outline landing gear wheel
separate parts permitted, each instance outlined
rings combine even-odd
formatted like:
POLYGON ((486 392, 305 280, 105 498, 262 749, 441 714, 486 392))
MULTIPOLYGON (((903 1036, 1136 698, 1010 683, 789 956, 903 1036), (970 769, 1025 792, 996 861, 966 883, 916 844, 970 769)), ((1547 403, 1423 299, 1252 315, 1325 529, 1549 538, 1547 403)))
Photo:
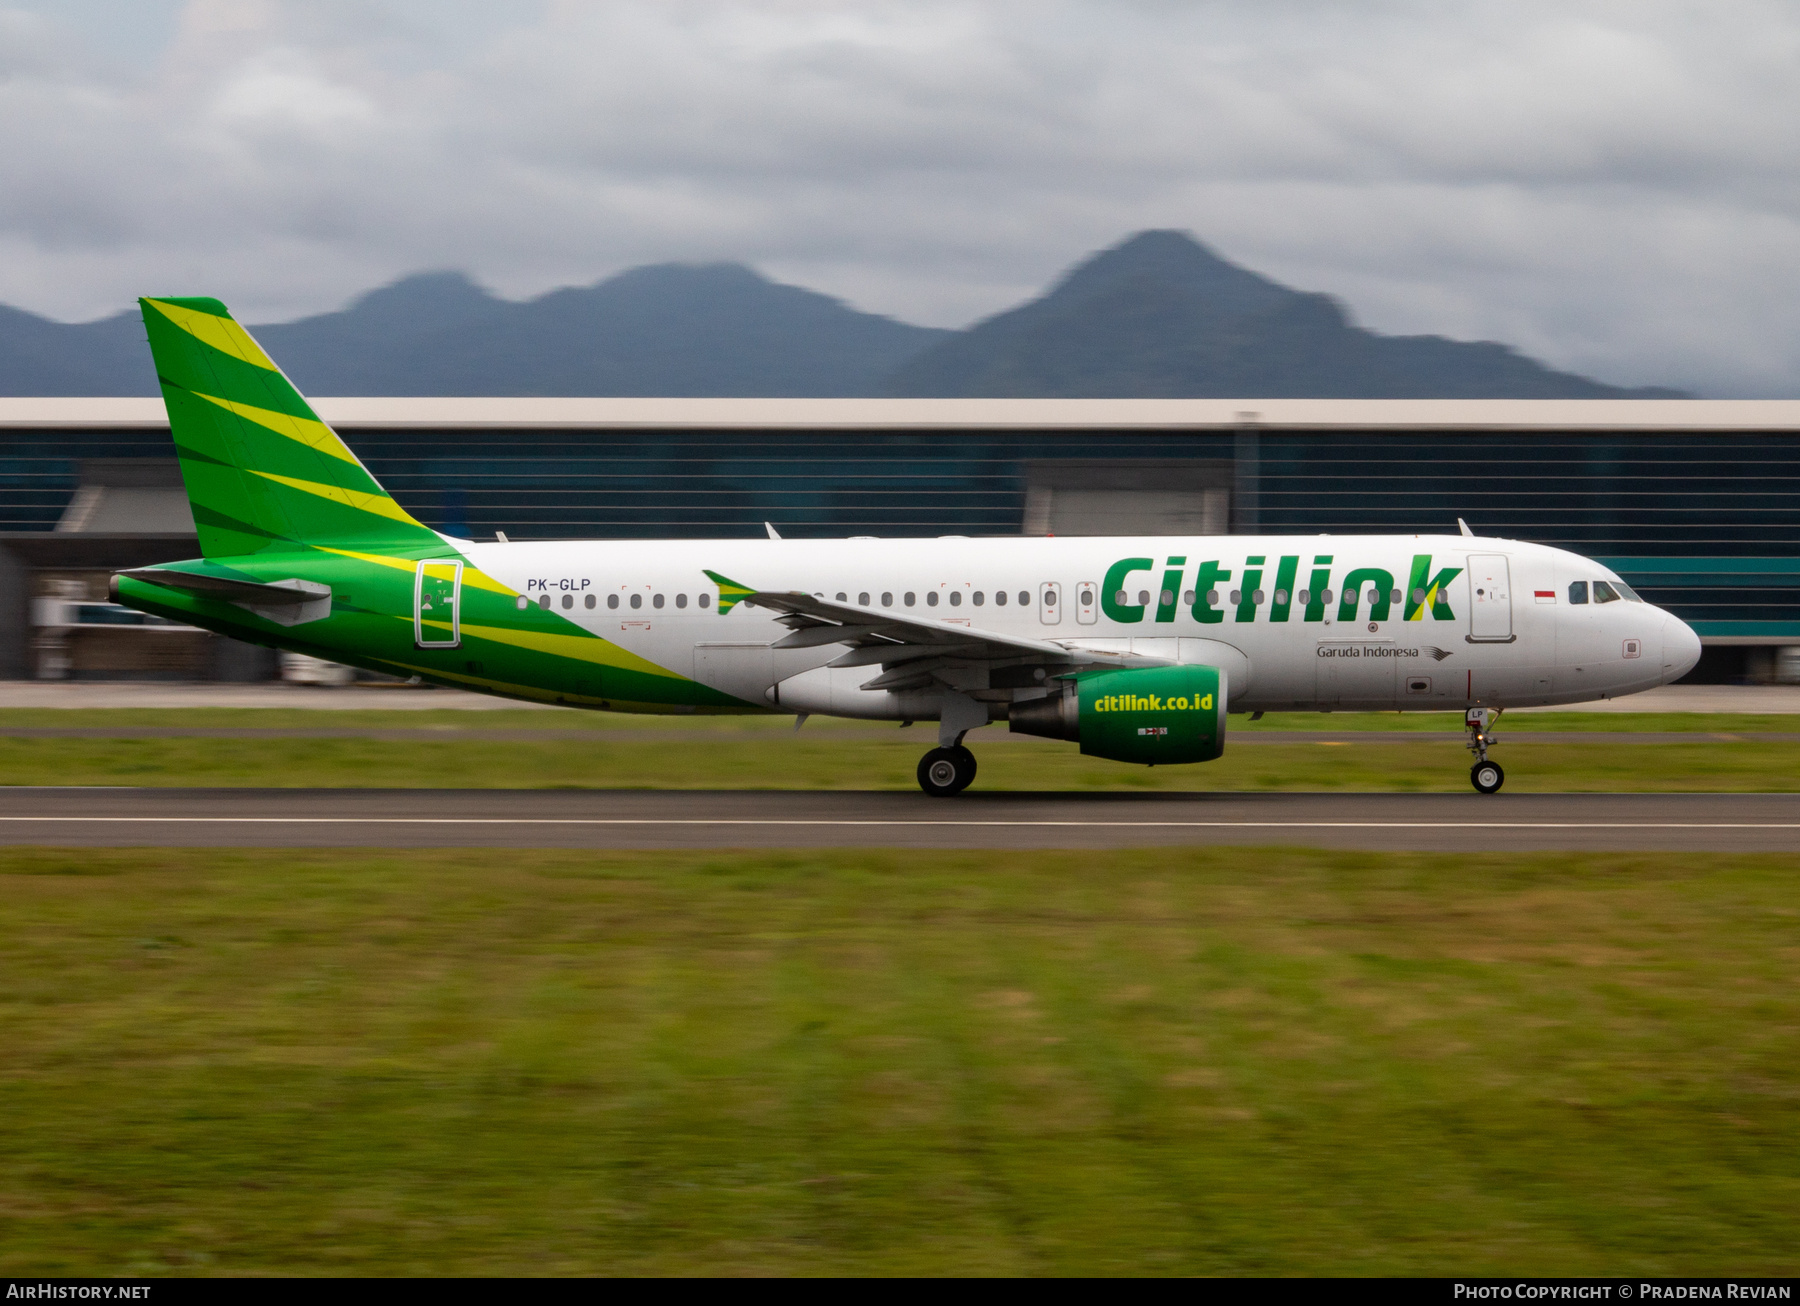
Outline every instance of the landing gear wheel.
POLYGON ((951 748, 936 748, 925 754, 918 765, 917 776, 920 787, 928 796, 949 797, 959 793, 973 782, 977 769, 976 759, 968 749, 959 745, 951 748))
POLYGON ((1484 760, 1478 762, 1472 767, 1470 775, 1472 784, 1477 791, 1484 794, 1492 794, 1498 792, 1504 783, 1504 771, 1498 763, 1484 760))

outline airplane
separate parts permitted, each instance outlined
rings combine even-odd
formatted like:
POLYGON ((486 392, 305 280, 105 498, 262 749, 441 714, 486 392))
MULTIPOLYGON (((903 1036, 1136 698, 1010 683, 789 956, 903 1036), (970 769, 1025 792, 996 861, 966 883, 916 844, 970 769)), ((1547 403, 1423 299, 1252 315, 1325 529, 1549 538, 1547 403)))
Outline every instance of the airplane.
POLYGON ((1505 773, 1488 755, 1494 720, 1508 707, 1578 703, 1630 694, 1680 679, 1700 658, 1699 637, 1680 619, 1642 600, 1615 572, 1567 550, 1511 540, 1455 534, 785 540, 769 525, 766 539, 472 542, 424 527, 387 493, 218 299, 148 298, 139 301, 204 557, 119 572, 111 582, 116 602, 235 638, 409 679, 526 701, 628 713, 781 713, 938 724, 937 744, 918 763, 924 793, 952 797, 976 779, 968 732, 1003 720, 1011 732, 1073 742, 1083 754, 1140 765, 1193 764, 1222 756, 1229 713, 1339 710, 1462 711, 1477 792, 1499 792, 1505 773))

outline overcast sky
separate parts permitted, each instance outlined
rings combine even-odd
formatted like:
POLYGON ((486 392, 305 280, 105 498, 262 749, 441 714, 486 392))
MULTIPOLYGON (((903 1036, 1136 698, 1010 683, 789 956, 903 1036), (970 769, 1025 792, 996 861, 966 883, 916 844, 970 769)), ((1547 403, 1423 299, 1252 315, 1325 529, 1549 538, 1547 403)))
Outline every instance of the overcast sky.
POLYGON ((1683 385, 1713 396, 1800 396, 1800 11, 1784 3, 1512 0, 1503 3, 1111 0, 868 4, 682 0, 607 3, 300 0, 0 0, 0 300, 70 321, 114 313, 139 293, 217 293, 251 322, 316 313, 412 270, 458 267, 511 298, 598 279, 641 262, 731 260, 909 321, 956 327, 1027 298, 1080 256, 1145 227, 1184 227, 1231 258, 1299 287, 1339 294, 1360 322, 1378 329, 1504 340, 1552 363, 1618 383, 1683 385))

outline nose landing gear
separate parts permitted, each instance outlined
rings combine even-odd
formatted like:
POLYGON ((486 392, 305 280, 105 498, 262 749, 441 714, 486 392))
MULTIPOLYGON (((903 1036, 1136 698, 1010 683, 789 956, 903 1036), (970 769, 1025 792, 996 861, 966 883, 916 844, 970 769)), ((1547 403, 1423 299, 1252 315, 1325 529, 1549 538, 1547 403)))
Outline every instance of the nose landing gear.
POLYGON ((1499 764, 1491 761, 1479 761, 1471 769, 1471 781, 1476 790, 1484 794, 1496 793, 1504 783, 1504 773, 1499 764))
POLYGON ((1470 738, 1467 746, 1477 759, 1470 772, 1471 783, 1479 793, 1490 794, 1498 792, 1504 783, 1505 775, 1501 766, 1487 758, 1487 748, 1496 740, 1491 731, 1491 724, 1499 719, 1500 711, 1496 710, 1491 713, 1486 708, 1471 708, 1466 711, 1465 726, 1470 738))
POLYGON ((958 744, 951 747, 935 748, 925 754, 918 765, 917 776, 920 787, 927 795, 939 797, 954 796, 969 786, 976 777, 977 761, 969 749, 958 744))

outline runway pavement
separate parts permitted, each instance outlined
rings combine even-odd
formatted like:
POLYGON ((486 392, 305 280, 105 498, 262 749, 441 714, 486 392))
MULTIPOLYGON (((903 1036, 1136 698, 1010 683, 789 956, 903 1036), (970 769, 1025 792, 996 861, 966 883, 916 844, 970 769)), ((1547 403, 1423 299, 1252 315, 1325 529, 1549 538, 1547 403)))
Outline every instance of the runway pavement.
MULTIPOLYGON (((385 683, 336 688, 275 682, 242 684, 126 681, 0 681, 0 709, 33 708, 290 708, 400 711, 485 710, 525 710, 567 714, 574 710, 448 689, 385 683)), ((1549 712, 1646 712, 1800 714, 1800 685, 1672 685, 1612 700, 1548 708, 1513 709, 1511 716, 1549 712)))
MULTIPOLYGON (((678 724, 646 727, 610 726, 603 728, 489 728, 478 726, 374 727, 138 726, 0 726, 0 740, 66 738, 114 740, 192 738, 239 739, 361 739, 388 742, 692 742, 700 745, 720 738, 722 732, 705 728, 717 718, 698 726, 678 724)), ((1546 743, 1637 745, 1712 742, 1793 742, 1800 739, 1800 731, 1557 731, 1509 728, 1506 741, 1515 744, 1546 743)), ((1239 730, 1230 735, 1230 747, 1294 744, 1440 744, 1465 740, 1462 730, 1239 730)), ((813 733, 833 740, 896 740, 895 725, 844 725, 835 722, 813 733)), ((995 727, 992 735, 978 738, 981 745, 1038 745, 1036 738, 1006 735, 995 727)), ((761 732, 764 736, 790 731, 787 721, 762 719, 772 728, 761 732)))
POLYGON ((979 793, 944 801, 898 792, 191 789, 38 787, 0 789, 0 845, 339 847, 507 847, 611 849, 685 849, 850 846, 914 848, 1110 848, 1123 846, 1277 844, 1384 850, 1490 851, 1551 849, 1784 851, 1800 849, 1800 794, 1499 795, 1314 793, 1183 795, 979 793))

